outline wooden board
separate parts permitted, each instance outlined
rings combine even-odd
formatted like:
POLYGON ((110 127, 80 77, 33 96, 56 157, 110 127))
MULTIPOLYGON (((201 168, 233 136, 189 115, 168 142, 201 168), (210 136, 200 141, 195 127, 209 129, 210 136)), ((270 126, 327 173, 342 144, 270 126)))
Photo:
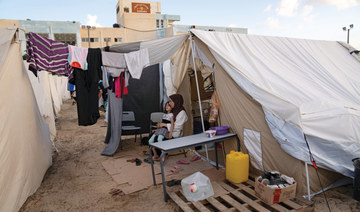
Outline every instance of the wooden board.
POLYGON ((275 211, 284 212, 288 211, 299 212, 309 212, 314 210, 313 203, 301 197, 297 197, 277 204, 267 204, 257 197, 254 190, 254 181, 250 180, 244 183, 238 184, 234 184, 224 180, 222 181, 214 181, 212 184, 214 191, 214 195, 204 200, 196 202, 187 202, 181 189, 175 192, 169 193, 170 198, 184 211, 223 211, 256 211, 260 212, 265 211, 275 211))

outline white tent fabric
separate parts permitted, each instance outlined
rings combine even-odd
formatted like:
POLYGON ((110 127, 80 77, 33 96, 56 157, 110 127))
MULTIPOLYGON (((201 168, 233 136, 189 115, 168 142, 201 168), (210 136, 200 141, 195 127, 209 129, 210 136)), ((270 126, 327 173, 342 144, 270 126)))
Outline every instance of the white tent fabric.
POLYGON ((22 57, 20 51, 20 44, 18 41, 10 43, 15 34, 15 30, 4 29, 0 29, 0 46, 5 48, 0 48, 0 95, 3 100, 0 105, 0 114, 1 118, 0 127, 0 205, 0 211, 18 211, 29 196, 35 192, 40 185, 46 171, 52 162, 51 151, 51 144, 49 136, 49 129, 42 119, 28 76, 27 71, 22 61, 22 57))
POLYGON ((232 33, 210 32, 191 30, 199 39, 206 44, 218 62, 240 87, 262 105, 267 120, 274 136, 287 153, 301 160, 309 162, 309 156, 303 134, 305 134, 315 159, 321 167, 343 173, 348 176, 353 176, 351 159, 356 157, 360 151, 360 63, 353 57, 339 44, 333 41, 323 41, 247 35, 232 33))
MULTIPOLYGON (((33 90, 34 93, 36 98, 37 104, 39 108, 40 113, 43 117, 45 113, 45 105, 43 104, 44 100, 44 90, 43 90, 39 80, 31 71, 27 71, 28 76, 32 86, 33 90)), ((28 66, 28 63, 26 62, 24 62, 25 67, 27 70, 28 66)))
POLYGON ((62 88, 62 81, 60 76, 56 76, 55 74, 54 79, 56 85, 56 89, 58 94, 58 100, 60 103, 61 106, 63 102, 62 101, 62 97, 63 93, 62 88))
POLYGON ((44 93, 44 96, 42 104, 44 108, 44 114, 42 114, 47 124, 49 125, 50 133, 51 140, 54 140, 56 133, 55 118, 54 109, 51 93, 49 77, 49 73, 45 71, 40 71, 42 72, 38 72, 38 76, 40 83, 41 86, 44 93))
POLYGON ((59 113, 61 108, 62 101, 60 100, 60 96, 57 90, 56 84, 55 81, 55 77, 57 77, 50 74, 48 75, 50 88, 52 103, 53 101, 53 107, 55 115, 56 117, 59 113))
POLYGON ((64 76, 60 77, 61 79, 61 84, 62 100, 64 101, 70 99, 71 99, 70 93, 67 89, 68 83, 68 78, 64 76))

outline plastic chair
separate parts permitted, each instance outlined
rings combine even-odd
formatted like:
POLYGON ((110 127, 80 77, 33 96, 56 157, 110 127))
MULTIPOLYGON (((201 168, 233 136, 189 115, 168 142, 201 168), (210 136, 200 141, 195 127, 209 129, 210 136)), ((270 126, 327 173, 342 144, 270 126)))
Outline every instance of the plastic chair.
POLYGON ((162 118, 164 114, 163 112, 154 112, 150 114, 150 121, 149 134, 149 138, 151 134, 153 129, 157 129, 156 123, 157 125, 157 123, 162 121, 162 118))
MULTIPOLYGON (((135 135, 135 141, 136 143, 136 138, 141 128, 133 125, 135 121, 135 116, 133 111, 123 111, 122 118, 122 135, 135 135)), ((140 133, 140 138, 142 137, 140 133)))

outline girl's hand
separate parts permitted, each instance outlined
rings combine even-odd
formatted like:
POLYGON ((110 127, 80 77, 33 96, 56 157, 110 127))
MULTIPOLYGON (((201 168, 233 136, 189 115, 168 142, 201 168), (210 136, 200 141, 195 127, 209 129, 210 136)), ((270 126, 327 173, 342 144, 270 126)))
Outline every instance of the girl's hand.
POLYGON ((158 123, 157 126, 159 128, 163 127, 167 127, 167 125, 163 123, 158 123))

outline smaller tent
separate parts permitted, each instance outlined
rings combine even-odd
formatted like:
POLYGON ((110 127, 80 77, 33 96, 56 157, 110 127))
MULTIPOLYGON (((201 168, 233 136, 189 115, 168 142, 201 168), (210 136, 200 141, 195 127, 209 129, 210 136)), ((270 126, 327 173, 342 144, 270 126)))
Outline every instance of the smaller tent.
POLYGON ((26 200, 28 196, 32 195, 40 185, 47 169, 52 163, 51 150, 52 146, 49 135, 49 128, 42 118, 27 72, 22 60, 19 37, 16 29, 0 28, 0 95, 2 99, 0 105, 0 115, 1 119, 0 126, 0 205, 0 211, 18 211, 26 200))

